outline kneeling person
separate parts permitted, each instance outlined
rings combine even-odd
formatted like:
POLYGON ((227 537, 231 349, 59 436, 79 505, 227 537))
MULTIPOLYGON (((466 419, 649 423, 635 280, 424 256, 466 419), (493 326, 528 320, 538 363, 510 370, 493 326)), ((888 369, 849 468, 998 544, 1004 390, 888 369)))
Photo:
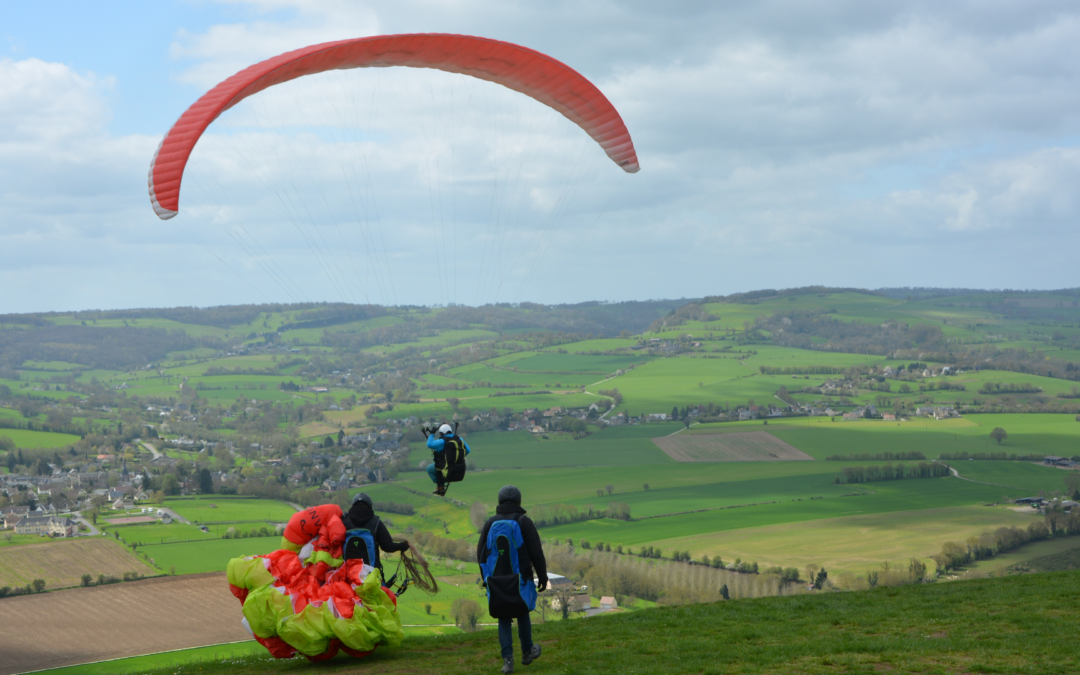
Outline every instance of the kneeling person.
POLYGON ((372 498, 364 492, 355 495, 349 510, 342 519, 346 530, 346 548, 344 552, 346 559, 360 557, 371 566, 382 570, 381 561, 377 551, 351 551, 350 547, 360 547, 361 539, 347 536, 349 532, 360 529, 369 531, 375 545, 384 552, 391 553, 409 550, 409 541, 394 542, 386 526, 374 512, 372 498))

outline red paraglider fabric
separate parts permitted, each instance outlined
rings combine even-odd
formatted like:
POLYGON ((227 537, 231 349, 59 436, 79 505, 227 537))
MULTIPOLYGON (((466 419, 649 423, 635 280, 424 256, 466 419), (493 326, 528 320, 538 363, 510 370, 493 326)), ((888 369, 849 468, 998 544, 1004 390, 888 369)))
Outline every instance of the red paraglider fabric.
POLYGON ((181 181, 188 158, 202 134, 219 115, 244 99, 272 86, 304 76, 337 69, 398 66, 433 69, 466 75, 496 83, 531 97, 556 110, 587 132, 621 168, 632 174, 640 170, 635 149, 622 117, 597 87, 570 67, 537 51, 509 43, 478 37, 444 34, 409 34, 352 39, 314 45, 280 55, 249 67, 221 82, 184 112, 165 137, 154 156, 149 173, 149 192, 155 212, 162 219, 172 218, 178 212, 181 181))

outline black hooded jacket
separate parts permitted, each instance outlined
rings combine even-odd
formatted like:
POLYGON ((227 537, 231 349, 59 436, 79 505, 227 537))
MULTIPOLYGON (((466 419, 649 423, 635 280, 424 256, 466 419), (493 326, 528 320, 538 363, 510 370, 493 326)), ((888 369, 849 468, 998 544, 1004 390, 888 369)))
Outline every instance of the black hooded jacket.
MULTIPOLYGON (((375 515, 371 506, 362 501, 355 501, 343 519, 343 523, 347 529, 366 528, 375 515)), ((387 553, 404 551, 409 549, 409 544, 405 542, 395 543, 385 524, 380 519, 374 534, 375 541, 381 550, 387 553)))
POLYGON ((477 562, 483 564, 486 560, 486 544, 490 528, 494 521, 509 519, 514 515, 519 515, 518 522, 523 536, 524 544, 519 553, 519 563, 522 579, 532 579, 535 575, 540 585, 546 585, 548 580, 546 562, 538 532, 533 522, 525 515, 526 511, 518 504, 511 502, 502 502, 496 509, 496 515, 486 521, 481 532, 477 549, 477 562))

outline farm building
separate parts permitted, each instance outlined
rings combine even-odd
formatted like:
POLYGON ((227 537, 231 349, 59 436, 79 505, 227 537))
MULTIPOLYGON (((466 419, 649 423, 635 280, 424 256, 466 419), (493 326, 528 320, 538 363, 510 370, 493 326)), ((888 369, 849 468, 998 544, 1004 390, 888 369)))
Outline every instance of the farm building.
POLYGON ((572 586, 572 581, 565 576, 548 572, 548 578, 549 588, 556 589, 572 586))
POLYGON ((1072 467, 1078 465, 1068 458, 1056 456, 1045 456, 1043 462, 1046 466, 1068 467, 1072 467))
MULTIPOLYGON (((569 600, 570 606, 570 611, 577 612, 588 612, 591 608, 591 597, 587 594, 582 594, 571 596, 569 600)), ((553 598, 551 602, 551 608, 557 611, 562 609, 562 604, 560 598, 553 598)))
POLYGON ((27 516, 21 519, 15 526, 15 534, 34 534, 67 537, 75 536, 77 529, 77 524, 71 519, 52 516, 45 516, 31 517, 27 516))

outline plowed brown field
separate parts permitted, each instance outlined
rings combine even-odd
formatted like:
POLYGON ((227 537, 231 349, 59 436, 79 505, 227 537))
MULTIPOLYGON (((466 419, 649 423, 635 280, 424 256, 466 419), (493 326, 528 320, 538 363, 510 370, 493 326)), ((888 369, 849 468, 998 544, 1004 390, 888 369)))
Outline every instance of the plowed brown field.
POLYGON ((680 435, 654 438, 653 442, 672 458, 679 462, 767 461, 813 460, 813 458, 787 443, 765 432, 756 432, 689 435, 680 435))
POLYGON ((69 540, 14 546, 0 547, 0 586, 25 586, 35 579, 44 579, 48 588, 60 588, 79 585, 82 574, 90 574, 96 579, 101 574, 122 577, 125 572, 136 572, 142 575, 149 575, 159 573, 117 542, 104 537, 80 537, 69 540))
POLYGON ((78 588, 0 600, 0 675, 9 675, 28 671, 249 639, 250 635, 241 625, 240 603, 230 594, 224 573, 205 574, 158 578, 96 587, 78 588))

